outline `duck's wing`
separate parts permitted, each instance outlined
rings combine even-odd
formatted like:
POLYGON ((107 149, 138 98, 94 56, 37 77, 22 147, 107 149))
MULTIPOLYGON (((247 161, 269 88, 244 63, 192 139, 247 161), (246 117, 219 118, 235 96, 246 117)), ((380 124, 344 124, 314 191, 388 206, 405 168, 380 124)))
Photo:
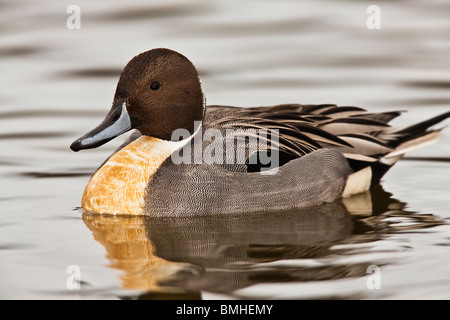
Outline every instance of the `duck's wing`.
MULTIPOLYGON (((320 148, 328 148, 342 152, 349 162, 353 170, 357 171, 368 166, 372 167, 372 184, 376 184, 386 171, 407 151, 419 148, 436 140, 439 136, 440 130, 429 130, 430 127, 450 116, 449 112, 405 128, 396 128, 391 126, 389 122, 400 115, 403 111, 395 111, 375 113, 369 113, 363 108, 351 106, 339 106, 331 104, 312 105, 287 104, 268 107, 238 108, 214 106, 210 109, 209 120, 204 122, 204 130, 211 128, 218 128, 223 132, 235 132, 245 137, 246 132, 271 132, 277 143, 269 143, 270 147, 279 153, 280 165, 284 164, 320 148)), ((247 165, 248 171, 260 171, 260 165, 247 165)), ((251 151, 247 144, 245 150, 255 157, 254 147, 251 151)), ((256 150, 256 157, 259 151, 258 146, 256 150)))
MULTIPOLYGON (((264 139, 266 132, 270 136, 269 147, 279 152, 280 160, 280 165, 318 149, 326 147, 344 152, 367 155, 383 152, 390 152, 381 141, 374 142, 375 138, 368 137, 367 133, 382 130, 390 126, 386 123, 395 117, 398 113, 374 114, 369 114, 363 108, 346 106, 340 107, 328 104, 320 105, 308 105, 286 104, 269 107, 239 108, 228 108, 222 109, 218 106, 213 106, 209 111, 209 116, 204 123, 204 131, 213 128, 221 130, 225 135, 225 139, 236 139, 236 135, 244 138, 252 132, 258 137, 264 139), (235 134, 230 137, 230 132, 235 134)), ((255 148, 246 151, 254 155, 255 148)), ((246 150, 253 146, 246 144, 246 150)), ((258 146, 255 151, 260 151, 258 146)))
MULTIPOLYGON (((304 105, 288 104, 269 107, 239 108, 215 106, 208 107, 203 125, 204 134, 210 129, 219 130, 223 135, 225 144, 235 145, 234 151, 245 153, 246 163, 245 171, 259 171, 261 167, 260 156, 268 150, 277 152, 280 166, 292 160, 324 147, 320 143, 326 143, 332 145, 351 147, 351 145, 337 136, 321 129, 318 124, 331 118, 326 116, 310 113, 304 105)), ((241 171, 239 165, 228 164, 224 166, 233 171, 241 171)))

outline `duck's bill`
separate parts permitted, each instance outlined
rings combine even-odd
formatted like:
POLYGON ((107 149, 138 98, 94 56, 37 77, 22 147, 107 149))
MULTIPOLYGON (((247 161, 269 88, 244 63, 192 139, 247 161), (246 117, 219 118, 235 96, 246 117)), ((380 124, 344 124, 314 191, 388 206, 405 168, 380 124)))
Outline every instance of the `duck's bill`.
POLYGON ((104 144, 118 136, 132 129, 132 123, 126 107, 126 102, 114 105, 113 106, 102 123, 92 130, 72 143, 70 147, 73 151, 78 151, 84 149, 88 149, 95 148, 104 144))

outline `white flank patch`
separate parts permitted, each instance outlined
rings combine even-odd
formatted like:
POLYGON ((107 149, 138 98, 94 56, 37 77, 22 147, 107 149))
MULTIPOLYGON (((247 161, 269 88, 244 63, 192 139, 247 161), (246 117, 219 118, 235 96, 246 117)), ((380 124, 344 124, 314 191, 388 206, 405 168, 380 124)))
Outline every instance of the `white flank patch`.
POLYGON ((343 197, 349 197, 353 195, 361 193, 369 189, 372 177, 372 171, 370 167, 365 168, 350 175, 347 180, 342 196, 343 197))

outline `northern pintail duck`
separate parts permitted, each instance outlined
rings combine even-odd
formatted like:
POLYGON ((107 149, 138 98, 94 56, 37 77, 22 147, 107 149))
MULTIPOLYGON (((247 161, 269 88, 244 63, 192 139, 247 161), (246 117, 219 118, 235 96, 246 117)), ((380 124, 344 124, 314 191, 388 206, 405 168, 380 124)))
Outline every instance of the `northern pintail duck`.
POLYGON ((102 123, 72 144, 71 149, 75 151, 97 147, 130 130, 136 129, 122 146, 112 154, 94 174, 86 187, 82 199, 82 207, 86 212, 162 216, 176 216, 276 211, 316 205, 363 192, 376 185, 391 166, 407 152, 429 144, 439 138, 440 130, 429 128, 450 116, 449 112, 410 126, 397 129, 387 124, 402 113, 398 111, 371 113, 358 107, 327 104, 311 105, 290 104, 262 107, 241 108, 228 106, 206 106, 200 80, 195 67, 185 56, 168 49, 154 49, 135 56, 125 67, 120 76, 111 109, 102 123))

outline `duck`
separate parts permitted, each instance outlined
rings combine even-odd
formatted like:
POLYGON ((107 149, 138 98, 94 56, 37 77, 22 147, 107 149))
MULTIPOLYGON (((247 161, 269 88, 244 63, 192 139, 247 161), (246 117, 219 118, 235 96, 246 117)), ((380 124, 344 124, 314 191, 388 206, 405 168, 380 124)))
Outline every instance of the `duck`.
POLYGON ((271 106, 244 107, 207 105, 199 74, 190 60, 178 52, 164 48, 157 48, 139 54, 130 60, 120 74, 111 109, 99 125, 72 143, 70 147, 73 151, 96 148, 127 132, 132 132, 121 146, 110 155, 91 177, 82 195, 81 207, 86 213, 179 217, 255 212, 264 213, 316 206, 361 194, 378 184, 385 173, 408 152, 428 145, 440 138, 442 129, 433 126, 450 117, 450 111, 408 126, 394 127, 389 123, 404 111, 370 112, 361 107, 330 104, 283 104, 271 106))

